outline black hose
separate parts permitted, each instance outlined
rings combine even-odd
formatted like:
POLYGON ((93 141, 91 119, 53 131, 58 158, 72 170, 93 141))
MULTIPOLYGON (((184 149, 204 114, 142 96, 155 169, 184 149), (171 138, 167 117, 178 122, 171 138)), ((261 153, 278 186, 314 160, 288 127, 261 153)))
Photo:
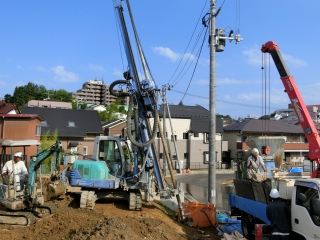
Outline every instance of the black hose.
MULTIPOLYGON (((132 133, 131 120, 132 110, 134 106, 134 101, 133 103, 134 98, 131 94, 130 96, 129 106, 128 110, 127 117, 127 134, 129 139, 132 143, 134 145, 138 147, 144 147, 148 146, 153 143, 154 140, 157 134, 157 126, 159 118, 158 114, 159 115, 157 107, 154 108, 154 124, 152 133, 151 137, 147 142, 143 143, 139 143, 133 135, 132 133)), ((137 128, 137 116, 136 114, 138 113, 135 113, 135 122, 137 128)), ((136 130, 136 137, 138 137, 137 131, 138 133, 138 128, 134 130, 136 130)))
POLYGON ((130 95, 128 92, 118 91, 118 92, 113 89, 116 85, 122 84, 126 84, 127 86, 128 82, 127 80, 117 80, 113 82, 109 87, 110 94, 117 97, 126 97, 130 95))

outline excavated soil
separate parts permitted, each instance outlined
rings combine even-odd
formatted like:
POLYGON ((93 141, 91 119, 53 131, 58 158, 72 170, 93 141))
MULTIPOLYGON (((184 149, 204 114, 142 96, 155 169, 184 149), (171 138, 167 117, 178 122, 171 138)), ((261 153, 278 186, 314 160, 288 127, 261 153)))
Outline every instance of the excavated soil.
POLYGON ((90 240, 117 240, 164 239, 176 240, 191 239, 221 239, 217 235, 215 228, 200 229, 194 228, 178 222, 175 218, 174 213, 165 208, 155 201, 148 205, 144 204, 141 211, 129 211, 127 202, 117 199, 105 199, 97 201, 94 210, 81 209, 77 207, 79 202, 78 195, 65 195, 58 199, 47 202, 53 204, 57 207, 57 211, 53 215, 45 217, 31 226, 16 226, 0 225, 0 239, 3 240, 35 240, 39 239, 54 240, 60 239, 69 240, 87 239, 90 240))

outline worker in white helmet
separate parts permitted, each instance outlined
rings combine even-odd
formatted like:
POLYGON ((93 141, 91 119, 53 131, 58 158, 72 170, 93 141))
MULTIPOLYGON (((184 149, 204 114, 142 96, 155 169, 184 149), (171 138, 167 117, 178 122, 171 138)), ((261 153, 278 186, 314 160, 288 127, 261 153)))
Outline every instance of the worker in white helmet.
POLYGON ((253 148, 250 155, 247 160, 247 177, 255 179, 256 174, 259 172, 259 167, 261 166, 262 170, 263 169, 265 173, 266 171, 266 167, 262 158, 259 154, 259 152, 257 148, 253 148))
POLYGON ((268 205, 267 206, 266 213, 267 217, 271 223, 271 228, 272 240, 288 240, 291 230, 290 216, 290 212, 289 208, 285 202, 281 201, 280 196, 280 195, 277 189, 271 189, 269 196, 270 197, 270 201, 268 205))
POLYGON ((22 156, 22 152, 16 152, 14 155, 14 159, 6 162, 2 170, 2 176, 7 179, 7 184, 9 184, 9 178, 11 177, 14 181, 16 188, 17 191, 23 190, 21 188, 20 182, 24 181, 28 176, 28 172, 24 162, 22 160, 21 162, 22 156))

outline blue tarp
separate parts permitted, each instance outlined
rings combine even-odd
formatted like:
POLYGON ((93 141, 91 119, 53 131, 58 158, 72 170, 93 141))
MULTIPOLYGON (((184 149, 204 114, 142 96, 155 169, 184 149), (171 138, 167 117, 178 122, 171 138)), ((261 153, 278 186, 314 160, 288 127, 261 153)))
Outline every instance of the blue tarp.
POLYGON ((229 196, 229 202, 231 207, 235 207, 249 214, 258 218, 262 221, 266 223, 266 224, 270 224, 270 222, 267 217, 266 214, 266 210, 267 204, 266 204, 252 200, 238 196, 234 194, 230 193, 229 196))
POLYGON ((241 234, 244 234, 242 233, 241 224, 241 220, 236 220, 228 219, 226 224, 225 224, 223 228, 223 232, 230 234, 231 234, 236 231, 237 231, 241 234))
POLYGON ((303 169, 298 167, 293 167, 287 172, 303 172, 303 169))

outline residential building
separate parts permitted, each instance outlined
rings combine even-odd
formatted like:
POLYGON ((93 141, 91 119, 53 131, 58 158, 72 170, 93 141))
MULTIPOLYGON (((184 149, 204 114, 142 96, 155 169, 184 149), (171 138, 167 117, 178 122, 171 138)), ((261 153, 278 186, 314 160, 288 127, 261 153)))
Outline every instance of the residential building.
POLYGON ((31 100, 27 102, 26 107, 35 107, 52 108, 71 109, 72 109, 72 103, 70 102, 64 102, 52 99, 50 100, 31 100))
POLYGON ((3 149, 2 147, 2 143, 7 140, 17 141, 22 140, 30 140, 28 139, 40 141, 40 129, 41 121, 43 121, 43 118, 37 114, 18 114, 15 113, 11 114, 0 114, 0 145, 2 149, 0 157, 0 169, 8 159, 14 152, 19 151, 23 152, 25 158, 26 164, 31 156, 37 153, 38 149, 37 146, 21 147, 16 147, 13 149, 9 148, 3 149))
MULTIPOLYGON (((273 139, 280 138, 284 138, 283 144, 279 147, 283 149, 283 160, 288 163, 300 163, 307 159, 308 151, 309 150, 307 140, 301 126, 298 126, 279 121, 260 119, 244 119, 244 120, 224 127, 224 137, 223 139, 229 143, 230 159, 235 160, 242 157, 243 153, 250 149, 247 141, 254 139, 262 139, 261 143, 265 145, 269 145, 273 139)), ((270 148, 272 155, 277 149, 270 148)), ((261 153, 261 146, 257 146, 260 151, 261 153)))
MULTIPOLYGON (((167 146, 177 168, 179 166, 177 161, 179 160, 183 169, 207 169, 209 162, 209 140, 210 112, 206 109, 200 106, 169 105, 171 120, 168 117, 168 113, 165 114, 165 121, 161 120, 161 124, 163 127, 163 131, 167 140, 167 146), (177 152, 175 149, 175 145, 173 140, 176 141, 177 152)), ((216 154, 215 158, 217 168, 228 168, 230 164, 230 159, 228 156, 228 143, 223 140, 223 133, 222 120, 219 118, 216 119, 216 131, 215 142, 216 154)), ((159 152, 160 159, 164 159, 163 148, 159 132, 155 141, 157 149, 159 152)), ((160 109, 160 119, 164 117, 163 104, 160 109)), ((153 123, 151 120, 151 127, 153 123)))
POLYGON ((59 139, 61 141, 62 147, 65 152, 70 151, 76 151, 81 154, 86 155, 92 155, 93 153, 94 138, 98 136, 103 134, 101 123, 97 111, 91 110, 67 109, 50 108, 28 107, 23 107, 20 111, 24 114, 36 114, 40 115, 44 119, 41 123, 41 135, 43 135, 49 131, 52 135, 56 129, 57 130, 59 139))
POLYGON ((0 100, 0 113, 1 115, 12 114, 20 113, 16 105, 17 104, 7 103, 3 100, 0 100))
POLYGON ((108 121, 101 124, 103 129, 104 134, 102 135, 108 136, 125 138, 127 134, 126 131, 127 126, 127 122, 126 119, 122 118, 123 119, 117 119, 108 121))
MULTIPOLYGON (((82 89, 78 90, 78 91, 73 93, 73 96, 80 105, 82 103, 91 104, 108 105, 114 102, 118 99, 118 97, 111 95, 109 90, 109 86, 105 84, 103 80, 91 80, 86 82, 82 85, 82 89)), ((123 97, 120 104, 124 105, 128 105, 128 99, 124 97, 123 97)), ((121 90, 118 90, 114 89, 117 92, 121 90)))

